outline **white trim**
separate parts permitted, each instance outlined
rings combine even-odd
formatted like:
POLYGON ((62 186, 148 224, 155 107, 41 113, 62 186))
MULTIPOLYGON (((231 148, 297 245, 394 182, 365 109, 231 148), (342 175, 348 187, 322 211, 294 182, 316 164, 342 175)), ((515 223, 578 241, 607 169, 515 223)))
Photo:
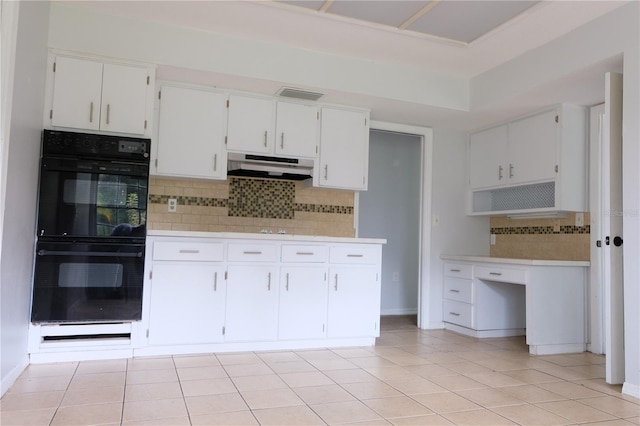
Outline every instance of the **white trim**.
POLYGON ((9 389, 17 380, 24 370, 28 367, 29 363, 29 358, 25 353, 25 355, 21 362, 16 365, 10 372, 3 377, 1 382, 0 389, 0 396, 4 395, 9 389))
POLYGON ((408 315, 412 315, 417 314, 418 310, 417 307, 415 308, 401 308, 389 309, 381 310, 381 316, 389 316, 408 315))
POLYGON ((622 394, 631 396, 640 399, 640 386, 632 384, 626 381, 623 385, 622 390, 622 394))
POLYGON ((430 315, 429 300, 431 289, 430 269, 431 263, 431 215, 433 154, 433 132, 431 128, 375 121, 370 121, 370 130, 377 130, 416 135, 421 137, 422 155, 422 166, 421 170, 422 176, 421 188, 420 243, 420 284, 418 290, 418 326, 422 329, 434 328, 429 322, 430 315))

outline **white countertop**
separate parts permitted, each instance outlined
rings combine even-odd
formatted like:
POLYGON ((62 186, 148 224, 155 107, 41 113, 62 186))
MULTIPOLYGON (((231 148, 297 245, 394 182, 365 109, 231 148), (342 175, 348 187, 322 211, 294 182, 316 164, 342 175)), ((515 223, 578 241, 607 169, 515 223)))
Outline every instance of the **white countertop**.
POLYGON ((442 260, 463 261, 473 262, 494 263, 508 264, 532 266, 581 266, 586 267, 590 266, 590 261, 553 260, 535 259, 498 258, 496 257, 483 256, 467 255, 451 255, 443 254, 439 256, 442 260))
POLYGON ((148 230, 147 236, 152 237, 156 236, 163 237, 182 237, 207 238, 230 239, 259 240, 266 240, 284 242, 290 241, 293 242, 344 243, 373 244, 386 244, 387 239, 335 237, 286 234, 239 233, 225 232, 208 232, 186 231, 148 230))

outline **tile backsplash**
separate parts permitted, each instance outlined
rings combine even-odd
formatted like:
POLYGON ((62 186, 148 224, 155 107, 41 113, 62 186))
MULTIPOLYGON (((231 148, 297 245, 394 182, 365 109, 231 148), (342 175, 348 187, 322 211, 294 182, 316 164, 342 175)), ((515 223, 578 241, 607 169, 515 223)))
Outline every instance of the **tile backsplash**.
POLYGON ((154 230, 169 230, 255 233, 265 229, 273 233, 283 230, 288 234, 355 237, 354 220, 354 192, 306 187, 304 183, 280 180, 230 177, 225 181, 217 181, 150 177, 148 227, 154 230), (176 212, 168 213, 168 201, 171 197, 177 200, 176 212))
POLYGON ((590 260, 590 213, 584 213, 584 226, 575 226, 575 213, 569 213, 566 218, 554 219, 512 219, 502 216, 490 217, 490 233, 496 235, 496 244, 490 246, 490 257, 562 260, 590 260))

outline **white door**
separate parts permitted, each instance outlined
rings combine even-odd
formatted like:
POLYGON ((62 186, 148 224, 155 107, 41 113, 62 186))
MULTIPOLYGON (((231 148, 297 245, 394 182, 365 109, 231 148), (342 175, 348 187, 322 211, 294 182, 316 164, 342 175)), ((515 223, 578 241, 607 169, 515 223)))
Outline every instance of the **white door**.
POLYGON ((474 189, 499 186, 506 184, 508 169, 507 171, 508 162, 507 158, 508 136, 507 125, 502 125, 481 131, 470 135, 469 144, 469 172, 470 188, 474 189))
POLYGON ((146 120, 147 116, 146 105, 147 107, 148 72, 146 68, 113 64, 106 63, 104 67, 102 87, 102 103, 100 121, 100 130, 137 134, 145 134, 147 125, 146 120))
POLYGON ((226 157, 223 153, 224 140, 226 133, 226 95, 210 91, 187 88, 164 86, 161 91, 161 96, 159 112, 157 173, 162 175, 208 178, 226 178, 226 157))
POLYGON ((378 323, 379 319, 380 293, 380 285, 378 280, 376 267, 344 266, 336 266, 331 268, 330 273, 328 304, 328 326, 327 335, 330 338, 365 337, 377 336, 379 327, 378 323))
POLYGON ((279 339, 319 339, 325 336, 326 323, 327 289, 327 269, 323 266, 282 267, 281 276, 279 318, 279 339))
POLYGON ((98 130, 100 122, 100 108, 102 85, 103 64, 99 62, 66 57, 57 57, 55 65, 52 113, 51 125, 56 126, 98 130))
POLYGON ((309 105, 284 102, 277 102, 276 119, 276 131, 275 154, 296 157, 302 157, 315 158, 317 152, 318 130, 318 107, 314 105, 309 105))
POLYGON ((595 131, 600 137, 592 138, 591 189, 591 210, 594 214, 592 221, 592 237, 591 306, 597 312, 601 312, 600 318, 592 313, 591 324, 594 336, 592 346, 600 346, 606 355, 606 382, 612 384, 624 383, 623 277, 622 219, 622 75, 607 72, 605 82, 605 105, 592 113, 592 121, 595 116, 599 124, 595 131))
POLYGON ((256 154, 273 154, 274 128, 274 103, 272 99, 237 95, 229 95, 229 102, 228 120, 227 137, 228 135, 227 148, 230 151, 238 151, 256 154))

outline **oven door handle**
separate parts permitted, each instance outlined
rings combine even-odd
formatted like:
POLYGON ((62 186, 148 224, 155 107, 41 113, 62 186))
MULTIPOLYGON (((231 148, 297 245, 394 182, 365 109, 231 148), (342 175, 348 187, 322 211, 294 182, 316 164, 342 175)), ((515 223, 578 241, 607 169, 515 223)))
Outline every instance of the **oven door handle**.
POLYGON ((72 251, 66 251, 44 250, 40 250, 36 253, 40 256, 73 256, 98 257, 134 257, 141 258, 144 254, 141 252, 134 253, 108 252, 94 252, 72 251))

